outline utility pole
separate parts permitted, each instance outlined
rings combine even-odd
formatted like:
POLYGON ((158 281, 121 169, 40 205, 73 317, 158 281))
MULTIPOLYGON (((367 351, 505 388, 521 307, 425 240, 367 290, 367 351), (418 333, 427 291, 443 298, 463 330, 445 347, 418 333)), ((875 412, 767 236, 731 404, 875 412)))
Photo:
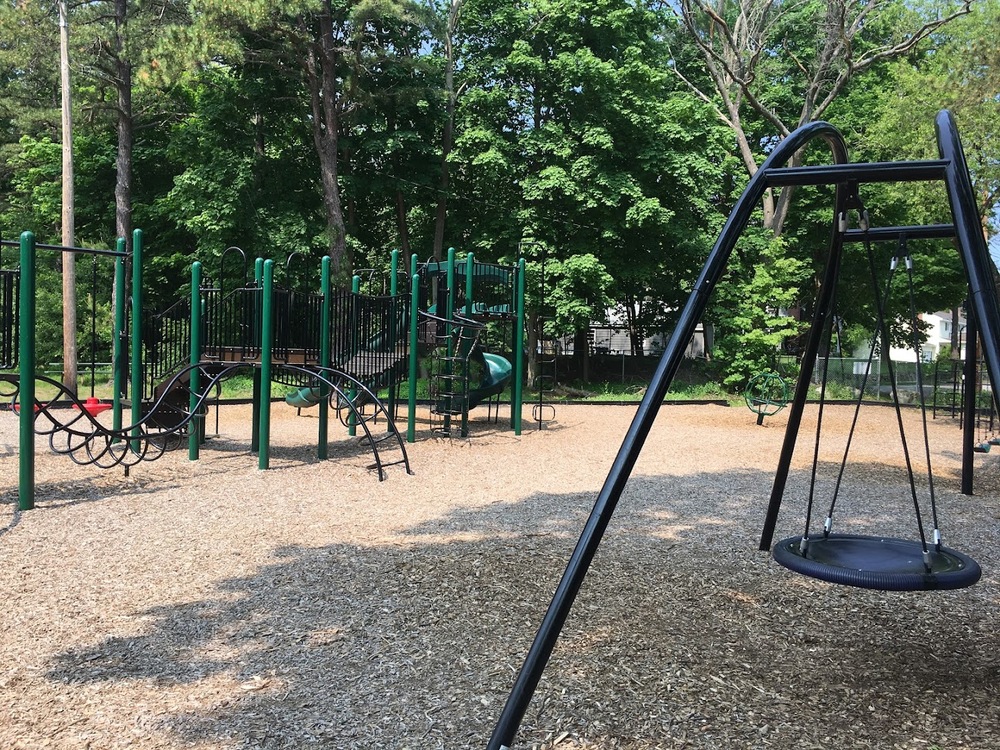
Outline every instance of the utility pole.
MULTIPOLYGON (((58 8, 60 35, 60 72, 62 115, 61 119, 62 137, 62 211, 61 215, 62 233, 61 242, 64 247, 73 247, 75 242, 75 207, 74 170, 72 137, 71 87, 69 57, 69 33, 67 0, 58 0, 58 8)), ((77 334, 75 253, 63 252, 62 257, 63 350, 63 384, 73 392, 77 392, 77 334)))

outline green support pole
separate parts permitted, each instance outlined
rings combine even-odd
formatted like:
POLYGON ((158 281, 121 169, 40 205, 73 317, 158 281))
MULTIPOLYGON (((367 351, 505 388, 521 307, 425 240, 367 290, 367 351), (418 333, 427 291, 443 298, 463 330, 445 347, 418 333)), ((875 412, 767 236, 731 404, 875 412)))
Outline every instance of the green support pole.
MULTIPOLYGON (((472 251, 468 251, 465 261, 466 295, 464 313, 466 316, 471 318, 474 308, 474 282, 473 273, 474 255, 472 251)), ((463 438, 468 435, 469 412, 468 405, 468 398, 463 398, 463 405, 460 434, 463 438)), ((468 390, 471 385, 468 381, 469 373, 468 365, 466 362, 465 373, 466 380, 465 395, 468 396, 468 390)))
MULTIPOLYGON (((262 389, 260 368, 254 368, 252 374, 252 398, 253 404, 251 426, 251 452, 259 453, 260 415, 260 409, 262 389)), ((256 300, 261 299, 264 270, 264 258, 257 257, 254 263, 254 277, 256 289, 258 290, 256 300)), ((261 307, 258 303, 257 309, 253 311, 256 322, 260 324, 262 312, 261 307)))
MULTIPOLYGON (((319 365, 324 368, 329 368, 332 364, 332 358, 330 341, 331 332, 332 299, 331 276, 331 258, 327 255, 322 258, 321 267, 321 292, 323 301, 321 315, 319 365)), ((324 384, 320 384, 319 414, 318 447, 317 455, 320 460, 328 459, 329 421, 329 388, 324 384)), ((329 375, 328 371, 324 373, 325 377, 329 375)))
MULTIPOLYGON (((445 316, 448 320, 452 320, 454 316, 455 296, 455 250, 452 246, 447 252, 447 269, 446 273, 447 295, 447 303, 445 307, 445 316)), ((447 355, 448 359, 445 372, 448 376, 454 374, 453 369, 454 346, 452 338, 452 326, 448 324, 448 340, 447 355)), ((449 402, 446 406, 443 422, 444 433, 450 435, 451 427, 451 413, 455 404, 449 402)), ((440 310, 440 303, 438 309, 440 310)))
POLYGON ((515 435, 521 435, 524 369, 524 343, 525 321, 525 259, 521 258, 518 264, 516 308, 517 312, 515 338, 515 361, 514 376, 512 382, 512 425, 515 435))
POLYGON ((456 251, 453 247, 448 249, 447 254, 447 278, 448 299, 445 313, 445 317, 449 319, 453 319, 454 315, 455 300, 456 296, 454 292, 456 280, 456 251))
MULTIPOLYGON (((190 298, 191 310, 190 365, 196 365, 201 361, 202 310, 200 290, 202 274, 202 264, 196 260, 191 266, 191 287, 190 298)), ((200 420, 195 415, 195 410, 199 408, 200 380, 198 369, 193 369, 190 374, 190 387, 189 410, 193 417, 189 425, 189 460, 194 461, 199 459, 201 437, 200 420)))
MULTIPOLYGON (((352 330, 351 351, 352 355, 356 354, 360 348, 359 335, 360 322, 358 316, 357 299, 352 299, 352 330)), ((355 411, 352 409, 348 417, 348 434, 352 437, 356 436, 357 430, 357 421, 355 411)), ((356 295, 360 294, 360 283, 361 279, 358 275, 354 275, 352 279, 352 293, 356 295)), ((352 387, 347 390, 347 398, 352 405, 355 403, 357 396, 356 388, 352 387)))
POLYGON ((126 295, 125 291, 126 277, 125 259, 126 245, 126 238, 118 238, 116 250, 123 255, 115 259, 114 299, 113 348, 113 400, 112 405, 113 429, 118 430, 122 429, 122 394, 125 383, 126 346, 123 339, 126 323, 126 295))
POLYGON ((474 291, 473 274, 472 270, 474 263, 474 253, 470 251, 467 256, 465 261, 466 265, 466 292, 465 315, 470 318, 473 314, 474 308, 474 291))
POLYGON ((419 353, 418 349, 419 335, 419 292, 418 257, 414 252, 410 259, 410 331, 409 372, 408 395, 407 442, 411 443, 415 442, 416 399, 419 368, 419 353))
POLYGON ((19 485, 18 498, 20 510, 29 510, 35 507, 35 461, 34 438, 35 370, 36 262, 35 240, 32 232, 25 232, 20 235, 19 328, 19 395, 20 403, 19 426, 19 485))
POLYGON ((269 259, 263 263, 262 313, 260 381, 261 385, 261 395, 259 409, 259 439, 258 468, 264 470, 269 468, 269 449, 272 351, 273 347, 273 310, 272 301, 274 261, 269 259))
MULTIPOLYGON (((143 292, 142 285, 143 277, 142 268, 143 264, 142 231, 136 228, 133 232, 132 263, 132 299, 131 354, 131 385, 130 390, 131 412, 131 424, 136 425, 142 420, 143 381, 142 352, 143 292)), ((141 449, 134 441, 130 446, 133 451, 137 452, 141 449)), ((132 437, 139 436, 139 427, 132 429, 132 437)))
POLYGON ((391 254, 390 283, 390 295, 395 297, 398 292, 398 269, 400 256, 400 252, 398 249, 394 249, 391 254))
POLYGON ((415 423, 418 370, 419 278, 416 272, 416 254, 412 259, 411 268, 413 272, 411 276, 411 285, 409 342, 410 348, 408 395, 407 435, 407 443, 415 443, 415 423))

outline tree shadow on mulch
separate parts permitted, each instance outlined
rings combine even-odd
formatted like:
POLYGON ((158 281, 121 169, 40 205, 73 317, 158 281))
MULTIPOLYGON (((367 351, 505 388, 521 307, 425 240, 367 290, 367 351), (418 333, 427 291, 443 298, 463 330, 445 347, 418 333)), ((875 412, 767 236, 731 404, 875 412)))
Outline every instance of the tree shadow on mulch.
MULTIPOLYGON (((997 580, 992 572, 973 590, 927 594, 893 594, 840 588, 792 575, 755 549, 771 475, 746 472, 632 478, 517 737, 519 747, 566 737, 566 746, 611 748, 916 747, 989 748, 1000 730, 997 580)), ((252 576, 224 581, 216 596, 141 613, 156 619, 147 633, 63 652, 51 664, 50 680, 73 684, 142 681, 171 690, 224 674, 240 684, 211 705, 188 703, 161 721, 180 747, 212 742, 225 747, 282 748, 483 748, 592 504, 592 495, 537 495, 458 511, 413 528, 400 545, 288 547, 252 576)), ((958 524, 963 535, 978 523, 971 513, 958 524)), ((789 485, 800 493, 808 478, 795 473, 789 485)), ((875 509, 874 520, 891 520, 892 509, 875 509)), ((782 518, 789 532, 798 520, 782 518)), ((885 491, 876 481, 866 491, 885 491)))

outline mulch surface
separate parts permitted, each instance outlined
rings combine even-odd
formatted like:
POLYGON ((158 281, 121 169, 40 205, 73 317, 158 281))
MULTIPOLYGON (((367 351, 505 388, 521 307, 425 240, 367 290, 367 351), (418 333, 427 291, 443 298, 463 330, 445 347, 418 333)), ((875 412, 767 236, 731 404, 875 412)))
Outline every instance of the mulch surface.
MULTIPOLYGON (((475 411, 468 439, 433 437, 422 418, 409 453, 414 475, 392 466, 382 483, 369 471, 370 455, 337 430, 326 462, 315 459, 316 416, 280 405, 273 411, 271 469, 261 472, 249 450, 250 408, 225 406, 197 463, 180 449, 130 471, 94 469, 37 447, 37 508, 17 511, 17 419, 0 413, 0 748, 484 748, 634 412, 632 407, 560 405, 543 430, 527 420, 519 437, 475 411)), ((999 745, 1000 447, 976 457, 975 497, 960 495, 960 431, 951 421, 931 420, 928 434, 943 541, 979 560, 984 577, 974 588, 928 593, 899 593, 841 587, 793 574, 756 549, 787 420, 787 410, 758 425, 746 408, 663 406, 521 726, 514 748, 869 748, 985 750, 999 745)), ((835 527, 840 531, 915 538, 913 503, 893 409, 864 408, 841 483, 835 527)), ((806 413, 775 537, 801 534, 811 484, 821 524, 838 476, 853 410, 838 405, 825 412, 815 481, 810 470, 816 413, 806 413)), ((928 530, 927 475, 918 410, 902 414, 928 530)))

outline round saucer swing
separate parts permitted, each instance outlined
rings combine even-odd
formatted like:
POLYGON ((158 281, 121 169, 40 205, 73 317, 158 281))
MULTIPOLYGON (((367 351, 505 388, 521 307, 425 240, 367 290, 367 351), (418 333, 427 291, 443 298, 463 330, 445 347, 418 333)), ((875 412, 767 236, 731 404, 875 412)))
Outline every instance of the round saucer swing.
MULTIPOLYGON (((982 569, 971 556, 942 545, 938 521, 930 454, 926 412, 916 325, 911 324, 912 344, 916 353, 916 386, 922 418, 924 451, 926 458, 927 484, 933 528, 930 541, 926 535, 906 433, 901 413, 895 368, 891 360, 887 360, 892 395, 916 520, 919 539, 902 539, 876 535, 833 533, 834 512, 857 423, 864 392, 879 337, 884 342, 889 340, 884 311, 893 277, 900 260, 904 260, 908 285, 911 322, 916 320, 913 286, 913 262, 906 245, 905 235, 899 237, 899 245, 892 260, 884 294, 880 292, 876 278, 874 257, 868 233, 867 215, 863 210, 861 222, 877 310, 877 329, 854 409, 854 415, 829 508, 821 531, 813 536, 811 532, 823 414, 828 377, 829 357, 824 360, 809 494, 804 533, 778 541, 772 548, 772 557, 777 563, 794 572, 831 583, 887 591, 927 591, 965 588, 979 581, 982 569)), ((783 491, 784 477, 776 482, 774 492, 783 491)), ((776 495, 772 493, 772 510, 776 511, 776 495)), ((767 526, 773 529, 773 517, 769 514, 767 526)), ((833 297, 831 293, 828 310, 832 309, 833 297)))
POLYGON ((827 582, 863 588, 891 591, 922 591, 966 588, 980 580, 981 568, 974 559, 958 551, 937 545, 925 550, 925 545, 919 541, 860 535, 830 534, 807 540, 804 548, 802 536, 787 538, 776 543, 772 551, 774 560, 792 571, 827 582))

